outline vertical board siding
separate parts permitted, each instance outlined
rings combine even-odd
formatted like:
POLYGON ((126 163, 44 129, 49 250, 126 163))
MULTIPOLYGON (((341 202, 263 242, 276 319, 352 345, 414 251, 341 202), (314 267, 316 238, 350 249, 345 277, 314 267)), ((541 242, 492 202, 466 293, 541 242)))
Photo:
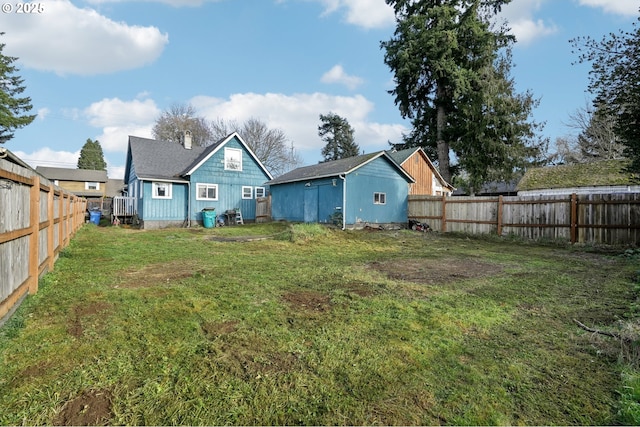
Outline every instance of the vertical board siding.
POLYGON ((86 209, 86 200, 76 197, 53 185, 53 183, 41 177, 34 171, 0 158, 0 319, 7 315, 26 294, 37 292, 38 278, 43 272, 53 268, 53 263, 60 250, 69 243, 70 238, 84 222, 84 213, 86 209))
POLYGON ((409 196, 409 218, 426 222, 435 230, 445 232, 459 232, 473 234, 488 234, 513 235, 528 239, 546 239, 566 241, 573 243, 617 245, 640 245, 640 193, 620 193, 616 194, 557 195, 549 196, 466 197, 409 196))

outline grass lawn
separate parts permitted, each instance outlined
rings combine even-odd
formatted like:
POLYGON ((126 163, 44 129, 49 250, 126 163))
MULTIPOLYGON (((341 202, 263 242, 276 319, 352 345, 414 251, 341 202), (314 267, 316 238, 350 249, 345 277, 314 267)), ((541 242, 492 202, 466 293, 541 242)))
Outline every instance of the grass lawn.
POLYGON ((146 231, 88 225, 82 228, 56 264, 56 269, 42 278, 39 293, 28 298, 0 332, 0 424, 233 425, 336 425, 406 425, 463 424, 594 425, 624 423, 619 404, 624 374, 617 340, 581 330, 573 320, 608 331, 630 315, 639 258, 567 247, 402 231, 368 232, 340 232, 313 226, 270 224, 210 229, 177 229, 146 231))

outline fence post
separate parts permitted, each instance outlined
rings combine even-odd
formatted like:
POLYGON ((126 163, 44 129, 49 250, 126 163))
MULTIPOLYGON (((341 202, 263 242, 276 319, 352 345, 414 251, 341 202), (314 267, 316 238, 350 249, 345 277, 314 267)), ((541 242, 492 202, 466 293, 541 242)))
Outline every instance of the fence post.
POLYGON ((570 226, 570 236, 572 244, 576 243, 577 239, 577 222, 578 224, 577 215, 577 194, 573 193, 571 196, 571 203, 570 226))
POLYGON ((39 255, 39 233, 40 211, 40 180, 37 175, 33 177, 33 182, 30 191, 30 220, 29 224, 30 228, 29 241, 29 245, 28 288, 31 295, 36 294, 38 289, 39 255))
POLYGON ((446 233, 447 226, 446 223, 446 196, 444 193, 442 196, 442 211, 441 228, 442 233, 446 233))
POLYGON ((498 201, 498 205, 497 210, 498 208, 497 215, 497 234, 498 236, 502 236, 502 221, 503 201, 503 196, 499 194, 498 201))
POLYGON ((55 221, 54 212, 54 192, 53 183, 50 182, 49 185, 47 197, 47 215, 48 219, 47 238, 47 255, 48 259, 47 266, 48 271, 52 271, 54 267, 54 219, 55 221))

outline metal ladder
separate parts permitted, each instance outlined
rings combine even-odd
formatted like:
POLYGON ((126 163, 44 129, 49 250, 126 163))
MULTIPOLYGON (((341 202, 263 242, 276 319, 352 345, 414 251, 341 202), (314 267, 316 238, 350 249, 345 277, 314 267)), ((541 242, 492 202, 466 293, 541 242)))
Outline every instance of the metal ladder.
POLYGON ((244 225, 243 218, 240 209, 236 209, 235 220, 235 225, 240 224, 244 225))

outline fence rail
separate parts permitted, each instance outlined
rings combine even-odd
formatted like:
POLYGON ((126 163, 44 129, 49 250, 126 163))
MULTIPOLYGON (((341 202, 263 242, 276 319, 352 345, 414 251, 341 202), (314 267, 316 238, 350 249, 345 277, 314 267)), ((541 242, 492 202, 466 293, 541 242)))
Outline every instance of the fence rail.
POLYGON ((25 295, 37 293, 38 287, 38 279, 44 272, 53 270, 54 263, 60 251, 68 245, 70 239, 84 222, 86 207, 86 201, 57 187, 34 171, 0 158, 0 321, 8 314, 25 295))
POLYGON ((409 196, 409 218, 429 223, 432 229, 444 232, 460 232, 472 234, 487 234, 492 233, 500 235, 512 234, 529 239, 555 239, 578 243, 617 245, 640 245, 640 193, 621 193, 619 194, 597 194, 561 196, 523 196, 467 197, 409 196))

